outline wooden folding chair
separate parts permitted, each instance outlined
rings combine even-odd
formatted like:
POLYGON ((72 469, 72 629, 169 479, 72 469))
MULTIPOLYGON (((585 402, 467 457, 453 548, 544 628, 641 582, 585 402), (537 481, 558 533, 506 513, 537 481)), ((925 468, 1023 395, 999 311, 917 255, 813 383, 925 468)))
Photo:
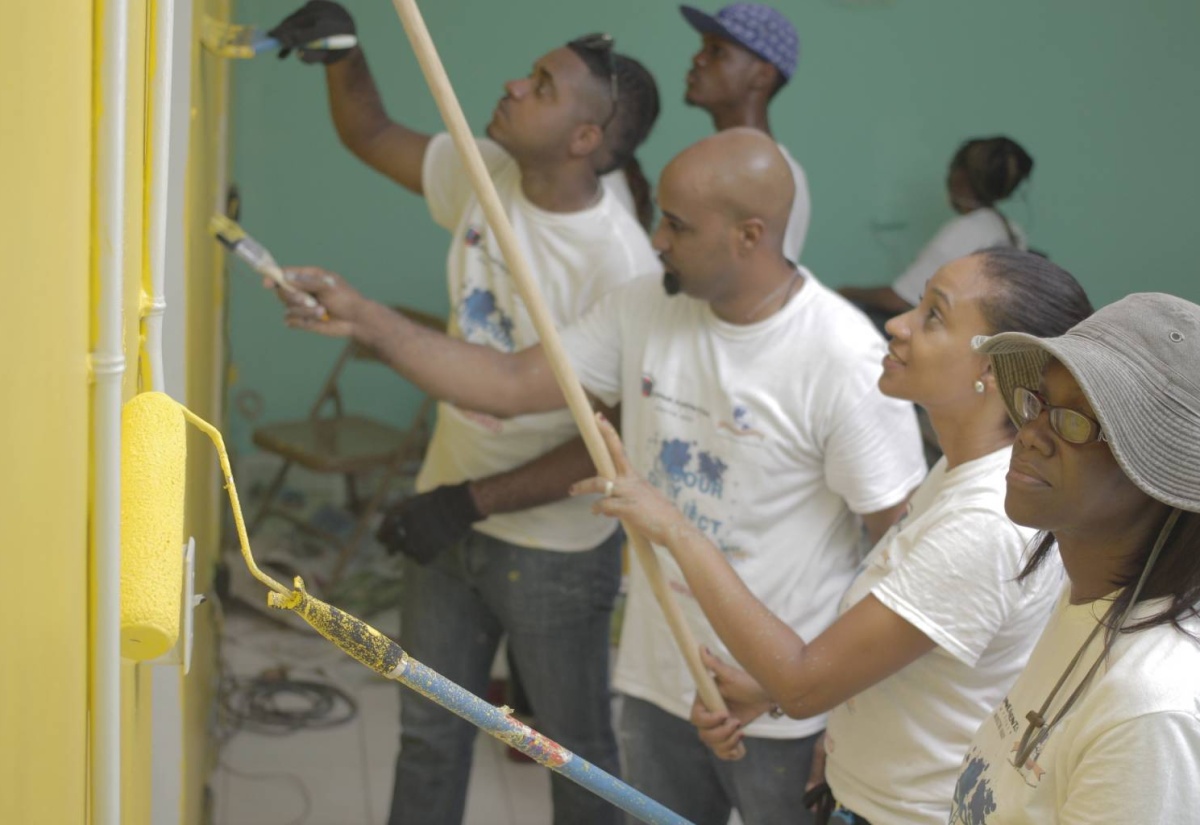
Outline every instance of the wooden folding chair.
MULTIPOLYGON (((330 584, 336 583, 382 502, 390 485, 408 463, 421 457, 429 439, 433 400, 425 397, 406 429, 364 416, 345 413, 339 383, 342 370, 351 360, 377 360, 374 353, 351 341, 342 352, 326 380, 306 419, 264 425, 253 432, 251 441, 262 450, 279 455, 283 460, 248 528, 252 534, 269 515, 283 517, 303 531, 337 547, 339 554, 332 569, 330 584), (348 507, 356 516, 355 525, 347 540, 312 524, 277 504, 276 499, 293 464, 314 472, 341 474, 345 479, 348 507), (357 476, 374 471, 381 473, 376 486, 365 496, 359 491, 357 476), (332 416, 322 412, 331 403, 332 416)), ((399 312, 422 325, 444 332, 445 322, 437 317, 405 307, 394 307, 399 312)))

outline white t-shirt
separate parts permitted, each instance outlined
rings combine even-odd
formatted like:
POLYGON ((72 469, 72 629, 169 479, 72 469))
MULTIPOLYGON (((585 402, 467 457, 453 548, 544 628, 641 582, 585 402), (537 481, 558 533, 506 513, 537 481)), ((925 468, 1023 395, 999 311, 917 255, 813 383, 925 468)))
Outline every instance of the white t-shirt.
MULTIPOLYGON (((1200 818, 1200 644, 1169 625, 1119 636, 1108 659, 1064 718, 1053 726, 1021 770, 1011 764, 1027 725, 1026 713, 1039 710, 1067 666, 1107 608, 1108 599, 1072 606, 1067 586, 1025 669, 1002 702, 981 724, 962 763, 952 802, 951 823, 969 825, 1053 822, 1074 825, 1101 823, 1191 823, 1200 818)), ((1051 722, 1102 652, 1104 631, 1100 631, 1044 715, 1051 722)), ((1132 621, 1159 612, 1166 599, 1140 604, 1132 621)), ((1200 620, 1193 618, 1182 623, 1193 636, 1200 634, 1200 620)))
POLYGON ((793 204, 789 217, 783 245, 783 249, 786 259, 799 264, 811 217, 811 204, 806 174, 800 165, 783 145, 777 144, 781 153, 791 168, 795 187, 793 204))
POLYGON ((874 823, 945 823, 961 759, 975 730, 1020 673, 1054 605, 1062 582, 1061 563, 1046 563, 1031 579, 1015 582, 1035 530, 1014 525, 1004 513, 1005 479, 1012 448, 1007 447, 948 470, 943 456, 913 496, 907 514, 873 548, 841 603, 842 613, 870 594, 937 643, 932 651, 834 709, 827 728, 827 779, 839 803, 874 823))
MULTIPOLYGON (((758 323, 741 326, 719 321, 706 302, 664 294, 660 278, 646 278, 613 291, 564 335, 564 345, 585 387, 607 404, 622 400, 622 433, 633 467, 659 489, 718 546, 760 601, 808 639, 829 625, 857 564, 858 529, 853 513, 871 513, 901 502, 925 472, 912 406, 882 396, 876 385, 885 345, 866 317, 803 270, 803 286, 780 312, 758 323)), ((696 688, 639 565, 634 563, 614 681, 616 688, 682 718, 688 717, 696 688)), ((666 550, 657 550, 669 588, 675 593, 699 643, 731 658, 688 591, 684 578, 666 550)), ((801 721, 763 717, 748 728, 749 735, 795 739, 821 730, 824 718, 801 721)))
POLYGON ((617 169, 600 177, 601 182, 617 201, 623 207, 637 220, 637 207, 627 177, 622 169, 617 169))
MULTIPOLYGON (((926 284, 939 268, 954 260, 993 246, 1012 246, 1003 218, 992 208, 981 208, 963 215, 959 215, 944 224, 925 246, 903 274, 893 283, 892 288, 900 297, 914 305, 918 304, 926 284)), ((1010 221, 1010 225, 1017 238, 1017 248, 1026 249, 1025 235, 1019 226, 1010 221)))
MULTIPOLYGON (((556 325, 563 326, 580 317, 603 293, 639 275, 661 272, 661 266, 643 230, 606 187, 597 205, 576 213, 550 213, 535 206, 522 194, 518 165, 496 143, 480 139, 479 146, 518 241, 556 325)), ((536 344, 539 340, 449 135, 441 134, 428 145, 423 165, 423 189, 433 220, 454 233, 447 264, 451 311, 449 330, 453 336, 511 353, 536 344)), ((489 476, 524 464, 579 434, 567 410, 501 420, 441 403, 433 437, 417 482, 417 490, 489 476)), ((568 499, 522 511, 492 516, 476 525, 474 529, 502 540, 533 548, 576 551, 591 549, 613 533, 615 521, 592 516, 589 500, 568 499)))

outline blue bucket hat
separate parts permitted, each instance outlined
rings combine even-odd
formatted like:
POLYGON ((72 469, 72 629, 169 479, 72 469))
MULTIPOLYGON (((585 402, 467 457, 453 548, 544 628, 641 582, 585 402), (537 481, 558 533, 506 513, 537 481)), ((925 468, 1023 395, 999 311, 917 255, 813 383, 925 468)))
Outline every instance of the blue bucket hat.
POLYGON ((738 44, 772 65, 780 72, 786 82, 794 73, 798 59, 799 43, 797 32, 789 20, 775 8, 760 3, 736 3, 722 8, 713 16, 691 6, 680 5, 681 12, 690 25, 701 34, 713 34, 738 44))

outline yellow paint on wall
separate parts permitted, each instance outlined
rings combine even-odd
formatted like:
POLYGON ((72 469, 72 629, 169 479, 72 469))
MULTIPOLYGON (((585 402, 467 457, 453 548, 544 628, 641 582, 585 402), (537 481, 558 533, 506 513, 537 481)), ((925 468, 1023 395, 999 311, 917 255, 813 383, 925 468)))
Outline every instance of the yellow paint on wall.
MULTIPOLYGON (((213 211, 224 208, 230 63, 205 51, 194 35, 191 68, 191 108, 185 222, 187 280, 186 405, 199 416, 218 425, 223 418, 223 258, 205 228, 213 211)), ((218 758, 210 727, 218 672, 216 610, 197 611, 192 671, 184 682, 184 736, 183 825, 198 825, 205 821, 206 784, 218 758)), ((185 532, 197 538, 196 590, 210 591, 218 558, 223 498, 217 462, 211 446, 198 430, 189 428, 185 532)), ((233 13, 231 0, 193 0, 193 32, 198 33, 204 15, 229 21, 233 13)))
MULTIPOLYGON (((149 29, 147 0, 128 0, 128 53, 125 122, 126 136, 123 231, 124 250, 123 279, 123 334, 126 369, 123 382, 122 398, 126 401, 139 391, 139 366, 141 346, 140 308, 143 274, 146 264, 145 200, 148 186, 147 118, 149 29)), ((121 669, 121 825, 150 825, 151 797, 151 676, 147 667, 138 667, 127 663, 121 669)))
MULTIPOLYGON (((27 825, 87 824, 87 732, 88 698, 90 392, 86 359, 97 336, 98 252, 94 171, 100 57, 103 49, 96 26, 103 12, 101 0, 39 0, 6 8, 6 25, 19 34, 0 54, 0 99, 4 99, 4 128, 0 130, 0 161, 6 193, 0 204, 0 259, 5 263, 5 299, 0 305, 0 340, 7 355, 0 370, 5 403, 0 406, 0 431, 7 469, 0 477, 0 579, 8 583, 0 603, 0 689, 0 822, 27 825)), ((221 420, 221 262, 202 225, 223 195, 228 67, 194 47, 192 55, 193 98, 187 192, 187 404, 209 420, 221 420)), ((126 362, 123 397, 135 394, 142 341, 139 316, 148 252, 146 232, 151 159, 146 144, 150 0, 131 0, 124 216, 123 337, 126 362)), ((216 669, 216 637, 212 610, 199 613, 193 673, 185 682, 185 796, 182 823, 201 823, 205 784, 216 757, 208 729, 216 669)), ((122 804, 124 825, 142 825, 150 821, 150 670, 128 664, 122 668, 122 804)), ((200 538, 197 583, 201 590, 211 587, 219 540, 219 488, 212 451, 203 442, 194 447, 188 473, 187 530, 200 538)), ((229 0, 195 0, 194 15, 229 16, 229 0)))
POLYGON ((0 54, 0 96, 4 109, 0 140, 0 177, 5 183, 0 205, 0 260, 4 262, 5 299, 0 304, 0 343, 5 354, 0 371, 4 400, 0 407, 0 441, 5 465, 0 481, 0 578, 4 585, 0 608, 0 794, 0 822, 45 825, 85 822, 86 731, 88 386, 86 364, 89 328, 90 190, 92 175, 92 3, 87 0, 43 0, 5 5, 5 26, 15 34, 0 54))

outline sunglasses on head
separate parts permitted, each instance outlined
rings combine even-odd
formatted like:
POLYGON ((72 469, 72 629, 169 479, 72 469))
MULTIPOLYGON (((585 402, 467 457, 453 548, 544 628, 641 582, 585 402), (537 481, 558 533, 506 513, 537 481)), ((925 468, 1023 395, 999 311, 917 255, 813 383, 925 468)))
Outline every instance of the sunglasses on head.
POLYGON ((1050 405, 1044 397, 1032 390, 1022 387, 1016 387, 1013 391, 1014 408, 1021 423, 1026 425, 1038 418, 1044 410, 1048 413, 1051 429, 1061 438, 1071 444, 1081 445, 1099 441, 1108 441, 1099 423, 1090 417, 1069 408, 1050 405))
POLYGON ((595 55, 601 59, 605 71, 610 81, 610 89, 611 107, 609 115, 600 126, 602 130, 606 129, 616 115, 618 99, 618 81, 613 57, 614 40, 612 36, 606 33, 593 33, 570 41, 568 46, 586 51, 595 55))

